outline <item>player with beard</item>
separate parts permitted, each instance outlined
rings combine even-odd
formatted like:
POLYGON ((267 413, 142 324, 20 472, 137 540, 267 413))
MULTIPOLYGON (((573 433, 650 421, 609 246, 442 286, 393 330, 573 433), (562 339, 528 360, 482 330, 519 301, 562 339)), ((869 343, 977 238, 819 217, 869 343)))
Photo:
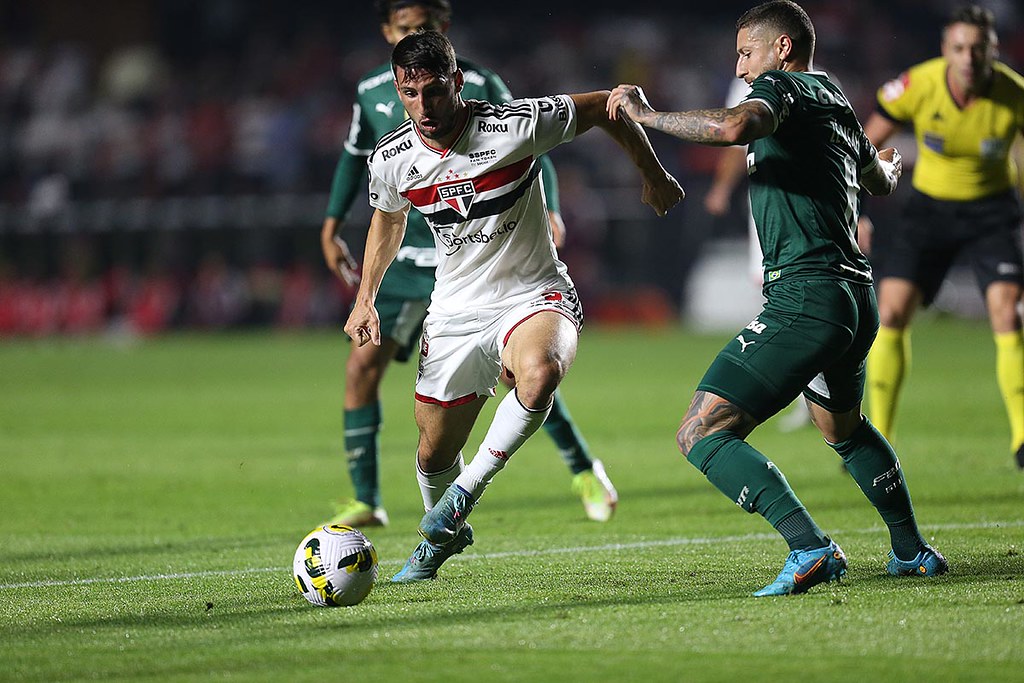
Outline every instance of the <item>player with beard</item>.
POLYGON ((858 247, 855 235, 860 187, 873 194, 891 194, 896 188, 902 165, 895 149, 879 151, 870 143, 844 94, 825 74, 813 71, 814 28, 806 12, 794 2, 775 0, 746 11, 737 22, 737 75, 753 87, 745 99, 734 108, 665 113, 654 111, 637 85, 618 85, 608 102, 609 117, 631 120, 690 142, 719 146, 748 144, 751 208, 764 260, 765 304, 761 312, 722 349, 701 380, 676 436, 679 449, 718 489, 748 513, 760 513, 786 541, 791 551, 775 580, 753 594, 757 597, 801 593, 818 584, 840 579, 848 567, 845 553, 814 521, 776 465, 745 440, 751 432, 802 393, 810 404, 811 418, 888 527, 892 548, 886 570, 893 575, 929 576, 947 572, 947 561, 921 537, 902 468, 891 446, 861 413, 866 357, 879 322, 870 266, 858 247))
POLYGON ((375 209, 368 233, 362 282, 345 329, 357 345, 381 343, 382 334, 375 301, 384 273, 400 249, 410 210, 419 210, 431 228, 439 256, 434 289, 423 330, 415 399, 415 417, 419 432, 417 464, 424 499, 433 498, 418 528, 424 539, 392 581, 409 582, 432 578, 444 561, 473 542, 473 530, 465 521, 489 482, 546 419, 557 388, 574 360, 583 319, 581 306, 565 265, 557 258, 540 183, 538 157, 596 126, 606 131, 628 154, 643 177, 643 199, 661 216, 682 198, 682 190, 660 163, 642 129, 629 121, 611 122, 604 114, 608 91, 518 100, 499 105, 462 98, 466 77, 447 38, 441 32, 425 31, 407 35, 392 51, 394 84, 410 119, 382 138, 369 158, 371 204, 375 209), (473 460, 466 466, 461 453, 481 409, 505 368, 515 379, 517 386, 502 399, 473 460))
MULTIPOLYGON (((376 302, 383 332, 381 345, 353 346, 347 358, 343 418, 348 469, 356 498, 338 506, 331 523, 360 527, 384 525, 389 521, 382 503, 379 470, 379 436, 383 421, 379 385, 392 360, 406 362, 416 346, 433 286, 437 256, 430 230, 419 211, 410 211, 405 240, 382 283, 376 302)), ((369 71, 359 82, 350 132, 336 170, 321 235, 323 255, 330 270, 350 286, 359 282, 358 267, 341 233, 343 219, 360 193, 365 191, 366 161, 378 139, 407 117, 394 87, 390 62, 369 71)), ((602 522, 611 519, 619 497, 601 461, 594 458, 558 391, 544 427, 572 474, 571 489, 581 498, 587 518, 602 522)), ((408 34, 425 28, 447 32, 452 15, 449 0, 378 0, 377 5, 383 36, 392 47, 408 34)), ((465 74, 464 97, 500 104, 513 98, 497 74, 461 57, 458 64, 465 74)), ((553 164, 546 155, 539 160, 548 215, 556 246, 561 246, 565 229, 558 210, 558 185, 553 164)), ((504 375, 501 382, 511 387, 512 381, 504 375)))

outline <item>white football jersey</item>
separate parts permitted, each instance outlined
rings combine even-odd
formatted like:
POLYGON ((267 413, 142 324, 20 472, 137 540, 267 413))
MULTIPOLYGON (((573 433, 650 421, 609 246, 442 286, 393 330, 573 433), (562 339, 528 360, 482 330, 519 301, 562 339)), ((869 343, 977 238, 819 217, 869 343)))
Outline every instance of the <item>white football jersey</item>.
POLYGON ((453 315, 506 307, 542 290, 572 287, 565 265, 557 258, 548 220, 537 157, 576 136, 576 110, 570 96, 560 95, 495 104, 468 99, 469 113, 464 129, 449 149, 437 149, 421 137, 410 119, 380 139, 368 161, 370 205, 384 211, 394 212, 410 204, 422 213, 431 229, 440 258, 429 312, 434 315, 453 315))

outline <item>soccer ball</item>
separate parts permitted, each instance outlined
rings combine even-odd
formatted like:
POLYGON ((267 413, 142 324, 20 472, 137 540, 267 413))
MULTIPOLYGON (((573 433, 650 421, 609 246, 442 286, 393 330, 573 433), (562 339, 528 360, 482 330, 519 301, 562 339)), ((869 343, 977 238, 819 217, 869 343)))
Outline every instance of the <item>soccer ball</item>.
POLYGON ((371 591, 378 569, 378 560, 376 551, 372 544, 360 531, 344 525, 323 525, 310 532, 299 544, 293 559, 293 575, 299 591, 310 603, 320 606, 351 606, 360 603, 371 591))

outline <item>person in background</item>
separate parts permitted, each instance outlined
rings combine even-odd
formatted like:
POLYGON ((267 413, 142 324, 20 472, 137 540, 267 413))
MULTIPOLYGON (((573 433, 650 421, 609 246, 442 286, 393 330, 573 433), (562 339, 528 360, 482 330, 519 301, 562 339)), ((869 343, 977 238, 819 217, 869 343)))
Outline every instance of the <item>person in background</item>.
POLYGON ((873 241, 871 257, 880 278, 878 292, 881 327, 868 358, 868 402, 871 419, 882 433, 892 438, 899 395, 911 361, 910 326, 917 308, 932 304, 954 260, 964 258, 972 268, 983 295, 995 341, 997 380, 1009 419, 1011 451, 1019 468, 1024 468, 1024 340, 1020 307, 1024 297, 1024 262, 1021 244, 1021 214, 1017 192, 1024 186, 1024 169, 1011 170, 1010 157, 1013 146, 1020 146, 1024 123, 1024 78, 996 59, 998 43, 992 12, 974 5, 956 10, 942 31, 941 56, 914 66, 877 90, 877 108, 865 124, 866 135, 879 146, 903 125, 913 127, 918 153, 902 224, 882 228, 873 241))

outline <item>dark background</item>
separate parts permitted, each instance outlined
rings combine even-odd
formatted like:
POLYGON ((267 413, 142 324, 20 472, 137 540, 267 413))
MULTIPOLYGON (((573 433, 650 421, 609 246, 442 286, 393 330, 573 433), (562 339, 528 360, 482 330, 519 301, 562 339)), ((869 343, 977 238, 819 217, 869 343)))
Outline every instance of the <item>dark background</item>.
MULTIPOLYGON (((35 0, 0 2, 0 336, 38 336, 118 329, 144 333, 182 326, 216 329, 250 325, 337 325, 351 295, 325 269, 319 252, 319 232, 333 171, 350 121, 353 91, 360 75, 389 57, 370 1, 313 2, 270 0, 35 0)), ((735 20, 751 2, 680 3, 668 10, 659 2, 455 2, 452 38, 459 52, 499 72, 518 97, 608 88, 622 81, 641 83, 657 109, 676 110, 720 106, 733 77, 735 20)), ((713 220, 701 207, 718 151, 651 134, 659 155, 688 191, 688 199, 665 219, 655 220, 640 203, 636 173, 620 151, 597 132, 554 151, 570 240, 562 253, 588 307, 588 320, 673 320, 678 316, 690 275, 709 245, 727 237, 742 241, 747 230, 741 188, 731 216, 713 220)), ((896 0, 804 2, 817 28, 817 62, 837 77, 863 120, 871 112, 876 87, 906 67, 938 54, 940 26, 956 2, 896 0)), ((982 3, 998 14, 1003 59, 1019 71, 1024 63, 1024 13, 1017 3, 994 0, 982 3)), ((370 213, 362 199, 349 217, 348 234, 357 247, 370 213)), ((893 220, 898 198, 869 206, 878 223, 893 220)), ((911 138, 896 140, 912 164, 911 138)))

